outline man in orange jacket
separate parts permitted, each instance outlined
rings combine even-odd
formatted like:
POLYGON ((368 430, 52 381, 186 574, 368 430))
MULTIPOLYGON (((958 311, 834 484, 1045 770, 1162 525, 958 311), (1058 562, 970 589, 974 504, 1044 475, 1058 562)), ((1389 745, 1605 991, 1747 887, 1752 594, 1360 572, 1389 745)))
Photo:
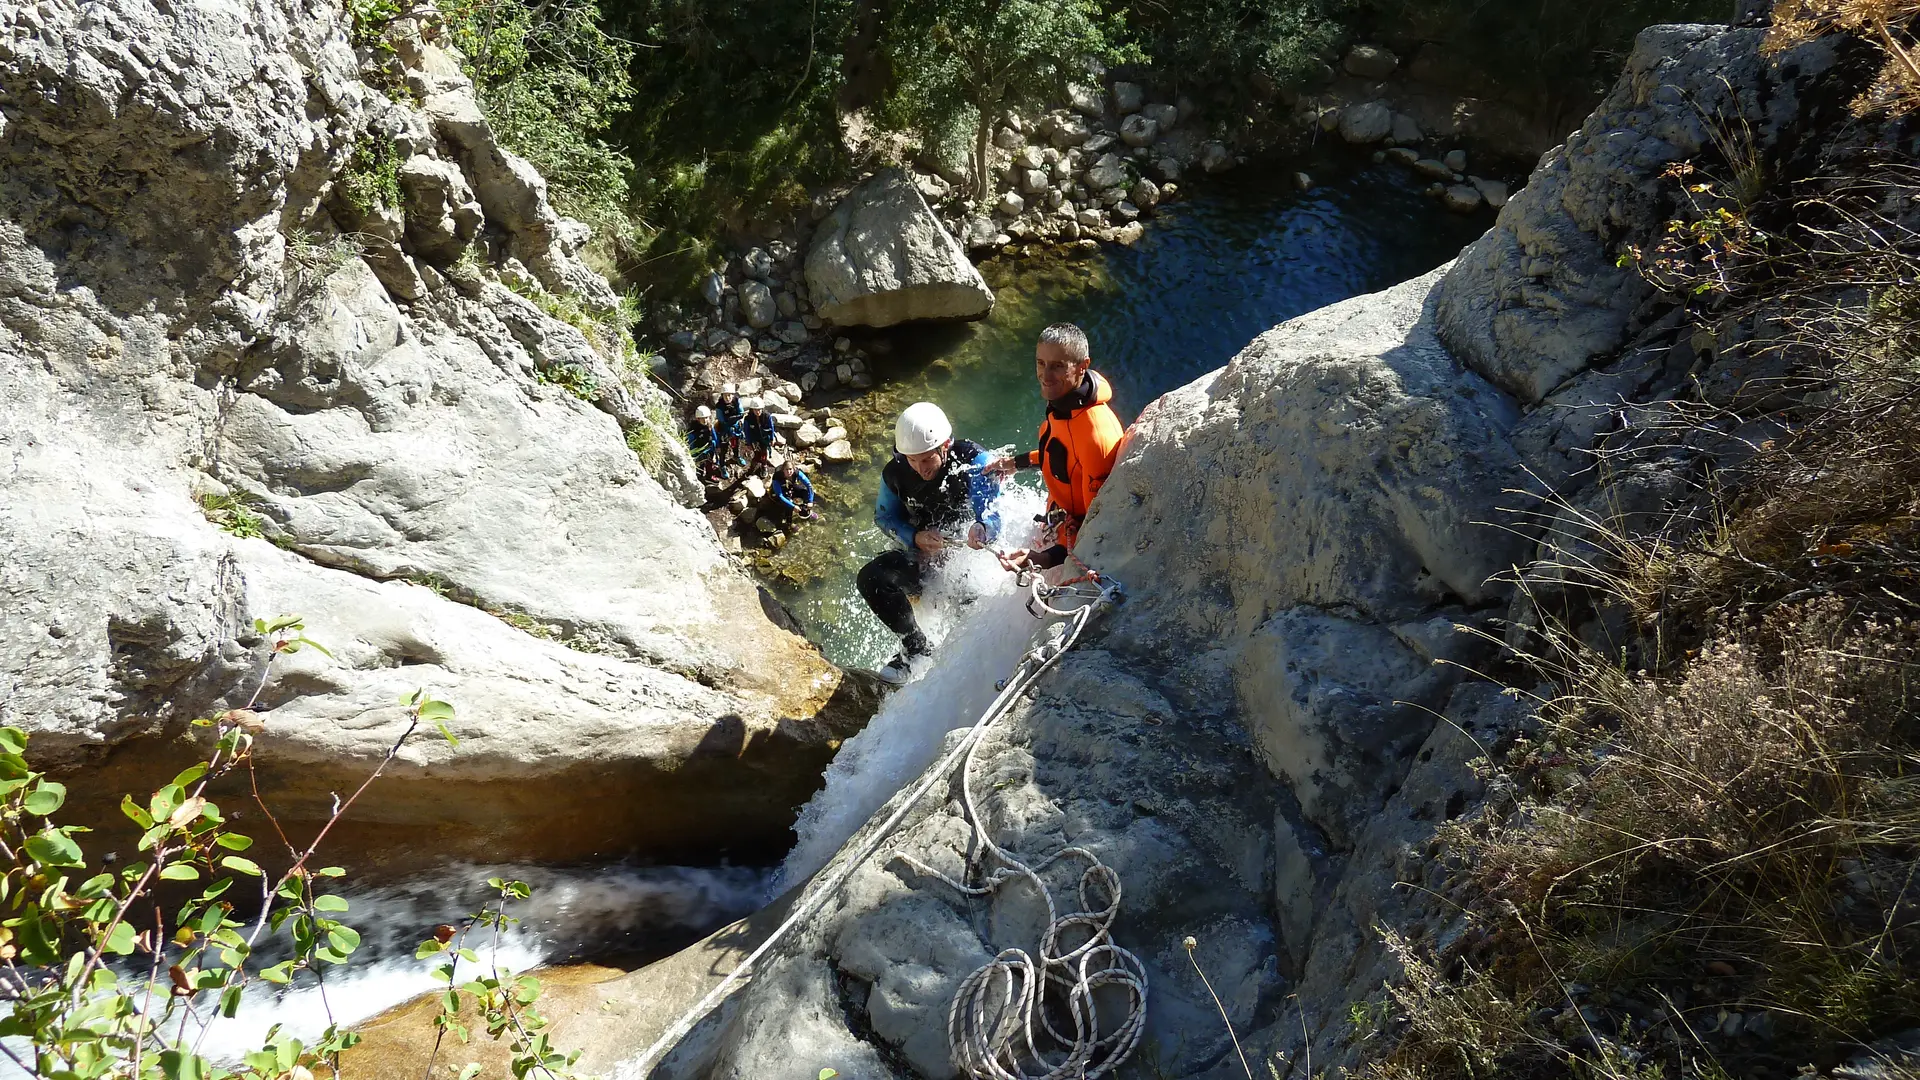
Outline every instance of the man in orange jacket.
POLYGON ((1036 348, 1036 375, 1048 409, 1039 431, 1039 449, 996 463, 995 470, 1007 475, 1022 467, 1040 467, 1048 492, 1048 527, 1039 549, 1010 551, 1001 557, 1008 570, 1056 567, 1066 560, 1092 502, 1112 470, 1125 430, 1110 406, 1112 391, 1106 379, 1092 369, 1086 332, 1072 323, 1057 323, 1044 328, 1036 348))

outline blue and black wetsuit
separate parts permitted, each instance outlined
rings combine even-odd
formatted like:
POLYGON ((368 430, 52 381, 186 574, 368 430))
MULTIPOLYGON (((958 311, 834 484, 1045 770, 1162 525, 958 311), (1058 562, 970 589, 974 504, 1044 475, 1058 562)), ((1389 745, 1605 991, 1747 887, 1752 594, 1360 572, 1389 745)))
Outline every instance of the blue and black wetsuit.
POLYGON ((689 429, 687 435, 687 444, 690 452, 696 463, 703 468, 715 468, 719 467, 723 442, 721 434, 716 426, 704 424, 696 420, 689 429))
POLYGON ((729 448, 738 460, 739 457, 739 445, 744 436, 743 419, 744 413, 737 396, 730 401, 723 396, 714 407, 718 428, 723 439, 729 443, 729 448))
POLYGON ((774 444, 776 435, 776 426, 772 414, 764 410, 744 414, 741 422, 744 429, 746 441, 758 452, 763 453, 770 450, 774 444))
POLYGON ((791 476, 776 474, 772 487, 772 492, 789 514, 803 507, 811 507, 814 501, 814 493, 809 479, 804 471, 796 469, 791 476))
POLYGON ((944 533, 949 541, 963 543, 970 524, 983 525, 988 542, 998 539, 1000 524, 993 502, 1000 490, 999 482, 984 471, 992 456, 987 450, 968 440, 954 440, 946 462, 932 480, 923 480, 900 454, 885 465, 875 511, 875 523, 905 548, 890 550, 868 562, 858 574, 858 588, 866 603, 889 629, 904 638, 909 652, 925 652, 925 640, 920 635, 910 598, 921 590, 926 562, 914 541, 916 532, 929 529, 944 533))
POLYGON ((790 477, 776 471, 770 485, 772 500, 763 506, 763 514, 777 520, 783 525, 790 524, 796 515, 807 513, 814 501, 814 494, 810 480, 804 472, 796 469, 790 477))

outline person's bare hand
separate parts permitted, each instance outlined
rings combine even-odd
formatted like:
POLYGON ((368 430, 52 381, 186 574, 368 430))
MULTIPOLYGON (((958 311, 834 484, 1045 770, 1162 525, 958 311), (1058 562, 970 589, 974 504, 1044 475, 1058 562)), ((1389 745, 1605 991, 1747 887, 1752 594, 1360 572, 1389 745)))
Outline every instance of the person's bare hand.
POLYGON ((969 529, 967 540, 969 547, 976 550, 986 547, 986 531, 984 525, 976 522, 969 529))
POLYGON ((1016 549, 1008 551, 996 553, 998 560, 1004 569, 1010 572, 1019 573, 1031 568, 1031 552, 1025 549, 1016 549))
POLYGON ((1017 459, 1010 457, 1003 457, 991 461, 985 466, 983 471, 985 475, 995 478, 1004 478, 1012 476, 1017 472, 1018 466, 1017 459))
POLYGON ((915 533, 914 539, 916 547, 922 552, 929 555, 938 555, 945 549, 945 542, 941 534, 934 530, 921 530, 915 533))

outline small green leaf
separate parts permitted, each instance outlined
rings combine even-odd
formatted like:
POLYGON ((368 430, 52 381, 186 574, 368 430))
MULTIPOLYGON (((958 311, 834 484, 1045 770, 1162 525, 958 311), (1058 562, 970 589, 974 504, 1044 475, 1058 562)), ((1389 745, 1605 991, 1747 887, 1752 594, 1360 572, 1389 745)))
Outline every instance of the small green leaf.
POLYGON ((216 839, 216 845, 234 851, 244 851, 251 847, 253 842, 250 837, 239 834, 223 834, 216 839))
POLYGON ((28 838, 24 845, 26 854, 41 865, 51 867, 78 867, 84 865, 81 849, 70 837, 59 831, 50 830, 28 838))
POLYGON ((258 973, 260 978, 271 983, 283 985, 290 983, 293 961, 285 961, 279 964, 263 969, 258 973))
POLYGON ((459 745, 460 740, 453 734, 444 721, 436 721, 436 727, 443 737, 448 743, 450 748, 457 749, 459 745))
POLYGON ((220 861, 220 865, 240 873, 256 877, 262 876, 262 872, 259 866, 250 860, 236 855, 224 856, 220 861))
POLYGON ((221 995, 220 1010, 222 1016, 229 1019, 233 1018, 236 1014, 241 1002, 242 984, 236 983, 227 988, 221 995))
POLYGON ((200 874, 197 868, 189 864, 181 863, 175 863, 167 866, 159 872, 159 876, 162 880, 181 881, 199 880, 200 874))
POLYGON ((314 910, 324 912, 345 912, 349 910, 348 901, 338 895, 330 894, 323 894, 315 899, 313 905, 314 910))
POLYGON ((15 727, 0 727, 0 750, 8 754, 18 755, 23 753, 27 744, 28 736, 24 731, 15 727))
POLYGON ((198 763, 184 770, 174 778, 173 784, 183 789, 189 786, 206 774, 208 770, 208 763, 198 763))
POLYGON ((446 702, 437 700, 427 700, 419 705, 419 715, 422 720, 441 721, 453 719, 455 713, 453 706, 446 702))
POLYGON ((124 921, 116 925, 103 944, 104 951, 121 956, 128 955, 133 951, 137 936, 133 927, 124 921))
POLYGON ((837 1071, 831 1068, 822 1068, 819 1072, 817 1080, 833 1080, 838 1076, 837 1071))
POLYGON ((330 866, 313 871, 314 876, 338 878, 344 876, 344 869, 336 866, 330 866))
POLYGON ((416 959, 421 959, 438 954, 446 950, 447 946, 436 939, 427 939, 418 946, 414 955, 416 959))
POLYGON ((49 780, 41 780, 24 801, 24 807, 30 813, 44 817, 49 816, 57 811, 64 803, 66 795, 65 785, 49 780))
POLYGON ((479 1075, 484 1067, 479 1063, 469 1063, 462 1071, 459 1075, 459 1080, 472 1080, 479 1075))

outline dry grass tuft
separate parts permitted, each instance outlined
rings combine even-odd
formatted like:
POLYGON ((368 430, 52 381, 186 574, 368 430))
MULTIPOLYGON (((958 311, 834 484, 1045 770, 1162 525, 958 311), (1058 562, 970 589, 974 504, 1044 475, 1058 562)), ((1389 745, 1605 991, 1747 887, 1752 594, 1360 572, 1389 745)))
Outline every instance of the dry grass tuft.
POLYGON ((1916 21, 1920 21, 1920 3, 1915 0, 1778 0, 1774 8, 1773 26, 1764 45, 1767 52, 1776 52, 1835 33, 1847 33, 1872 41, 1885 52, 1885 62, 1871 86, 1856 99, 1853 110, 1860 115, 1885 111, 1899 116, 1920 106, 1920 70, 1914 55, 1916 21))

